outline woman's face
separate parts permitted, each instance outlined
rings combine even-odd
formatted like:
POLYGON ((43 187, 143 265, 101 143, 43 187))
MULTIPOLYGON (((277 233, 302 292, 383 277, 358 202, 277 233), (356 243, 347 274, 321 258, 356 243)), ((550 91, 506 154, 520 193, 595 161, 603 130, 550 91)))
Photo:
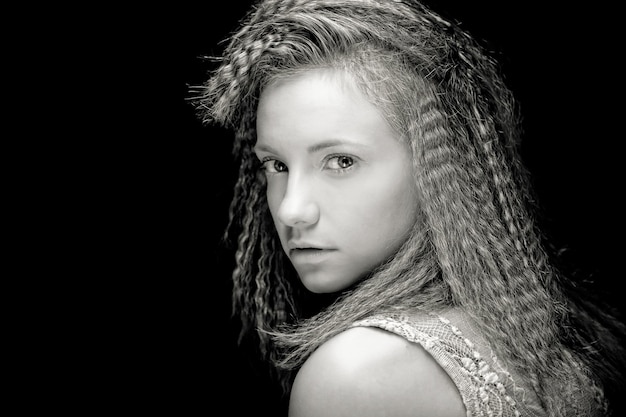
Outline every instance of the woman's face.
POLYGON ((257 115, 257 141, 255 152, 263 164, 267 178, 267 197, 270 211, 284 249, 306 288, 315 293, 328 293, 342 290, 352 285, 394 253, 406 239, 417 217, 417 194, 410 151, 373 105, 365 99, 348 77, 326 70, 315 70, 269 85, 261 95, 257 115))

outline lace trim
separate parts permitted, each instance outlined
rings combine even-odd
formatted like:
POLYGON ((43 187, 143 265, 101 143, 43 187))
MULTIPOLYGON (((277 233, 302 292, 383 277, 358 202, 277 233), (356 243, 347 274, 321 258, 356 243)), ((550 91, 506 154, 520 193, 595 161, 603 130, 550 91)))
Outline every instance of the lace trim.
MULTIPOLYGON (((516 401, 508 391, 504 382, 506 378, 514 388, 513 378, 504 368, 495 371, 476 349, 474 343, 463 335, 461 331, 446 318, 430 313, 429 318, 423 323, 414 322, 406 316, 396 314, 381 316, 375 316, 356 322, 353 326, 362 326, 377 327, 395 333, 412 342, 420 344, 430 353, 452 378, 459 390, 467 410, 467 415, 473 417, 483 416, 494 417, 519 417, 528 413, 522 414, 523 406, 516 401)), ((500 366, 496 357, 492 355, 493 364, 500 366)))

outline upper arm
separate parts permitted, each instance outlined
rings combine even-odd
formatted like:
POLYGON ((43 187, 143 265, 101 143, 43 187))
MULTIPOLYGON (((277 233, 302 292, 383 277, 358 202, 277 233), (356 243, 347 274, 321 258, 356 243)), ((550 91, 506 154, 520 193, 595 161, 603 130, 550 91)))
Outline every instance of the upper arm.
POLYGON ((461 397, 454 383, 433 357, 420 346, 391 333, 375 328, 357 327, 342 332, 319 347, 307 360, 297 374, 292 389, 289 408, 289 417, 390 416, 435 416, 448 417, 467 416, 461 397))

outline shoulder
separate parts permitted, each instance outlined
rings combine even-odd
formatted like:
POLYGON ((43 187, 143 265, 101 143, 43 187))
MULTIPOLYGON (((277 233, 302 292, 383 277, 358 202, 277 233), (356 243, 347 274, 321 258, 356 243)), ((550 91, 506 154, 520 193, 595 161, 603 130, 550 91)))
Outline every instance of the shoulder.
POLYGON ((297 374, 291 392, 289 411, 290 417, 327 416, 357 416, 362 417, 386 415, 400 416, 466 416, 461 397, 452 380, 433 358, 419 345, 394 334, 377 328, 355 327, 342 332, 321 345, 307 360, 297 374))

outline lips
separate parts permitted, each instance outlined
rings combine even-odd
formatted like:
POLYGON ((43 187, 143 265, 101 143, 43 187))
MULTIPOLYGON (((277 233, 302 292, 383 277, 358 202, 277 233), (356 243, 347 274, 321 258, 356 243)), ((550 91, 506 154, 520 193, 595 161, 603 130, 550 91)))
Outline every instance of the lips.
POLYGON ((325 250, 325 249, 309 247, 304 247, 302 248, 295 248, 290 250, 290 254, 312 254, 319 253, 325 250))
POLYGON ((296 241, 290 240, 287 245, 288 249, 290 252, 296 250, 322 250, 326 249, 323 245, 315 243, 308 242, 302 241, 296 241))
POLYGON ((290 250, 289 256, 293 263, 317 263, 323 261, 326 257, 326 256, 333 251, 328 249, 310 248, 297 248, 290 250))
POLYGON ((315 243, 290 241, 288 242, 289 258, 295 263, 301 264, 306 263, 318 263, 324 260, 334 249, 330 248, 315 243))

